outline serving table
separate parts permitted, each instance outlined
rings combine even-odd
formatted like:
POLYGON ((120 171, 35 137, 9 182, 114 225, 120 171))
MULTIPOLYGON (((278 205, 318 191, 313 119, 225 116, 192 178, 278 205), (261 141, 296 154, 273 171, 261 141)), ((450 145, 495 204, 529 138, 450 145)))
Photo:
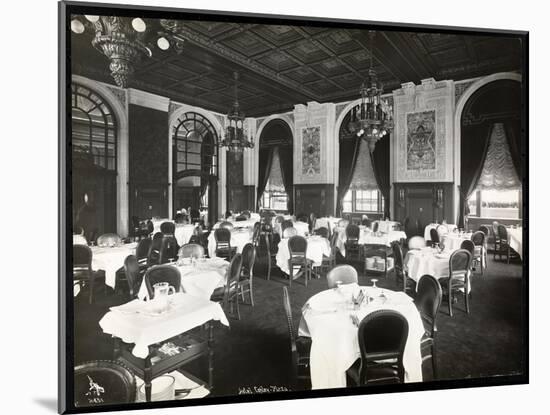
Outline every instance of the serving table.
POLYGON ((91 247, 92 253, 92 270, 105 270, 105 284, 113 288, 114 289, 116 285, 116 272, 124 266, 124 261, 128 255, 135 255, 135 251, 137 246, 137 242, 110 247, 96 247, 98 246, 91 247))
POLYGON ((160 315, 149 306, 155 301, 134 300, 118 307, 114 307, 100 320, 99 324, 104 333, 112 335, 115 340, 114 357, 125 364, 145 381, 146 401, 151 401, 151 381, 157 377, 177 369, 187 377, 211 390, 213 386, 213 324, 216 320, 229 327, 228 320, 219 304, 184 293, 169 296, 169 309, 160 315), (184 371, 181 367, 201 357, 206 357, 208 366, 208 382, 203 381, 184 371), (169 341, 171 353, 166 353, 159 343, 169 341))
POLYGON ((358 337, 358 326, 353 323, 351 315, 355 315, 360 321, 373 311, 384 309, 394 310, 399 312, 405 316, 409 325, 409 333, 404 352, 403 361, 405 372, 405 382, 422 382, 422 363, 420 343, 425 330, 419 313, 411 298, 404 293, 373 287, 362 287, 355 283, 344 285, 337 288, 323 291, 310 298, 302 310, 302 316, 299 327, 299 335, 311 337, 312 341, 310 353, 310 369, 312 389, 321 389, 346 387, 346 372, 360 356, 358 337), (372 299, 368 304, 364 302, 359 308, 355 308, 352 303, 352 296, 357 297, 360 291, 372 299))

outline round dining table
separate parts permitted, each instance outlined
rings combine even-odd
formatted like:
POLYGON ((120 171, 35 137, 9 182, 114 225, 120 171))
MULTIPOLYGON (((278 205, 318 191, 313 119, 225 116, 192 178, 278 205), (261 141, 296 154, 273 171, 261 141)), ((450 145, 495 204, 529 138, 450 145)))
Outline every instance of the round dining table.
POLYGON ((174 232, 174 236, 179 246, 187 244, 192 236, 196 228, 196 226, 192 224, 176 224, 174 232))
POLYGON ((409 331, 403 358, 405 373, 405 382, 422 382, 422 362, 420 344, 424 329, 420 315, 411 297, 403 293, 375 287, 366 287, 353 283, 320 292, 309 299, 302 309, 302 314, 298 335, 311 337, 310 370, 312 389, 322 389, 346 387, 346 372, 360 356, 358 336, 358 326, 352 321, 352 314, 360 321, 374 311, 384 309, 398 311, 408 320, 409 331), (369 298, 358 307, 353 305, 352 298, 358 295, 360 290, 369 298))
MULTIPOLYGON (((392 242, 407 238, 405 232, 401 231, 391 231, 387 233, 377 232, 373 232, 370 228, 360 225, 360 231, 358 245, 378 245, 390 247, 392 242)), ((339 233, 335 244, 344 257, 345 255, 345 243, 348 239, 344 228, 338 227, 334 229, 339 233)))
MULTIPOLYGON (((235 228, 231 230, 231 238, 230 242, 231 246, 237 248, 237 253, 241 253, 244 246, 248 243, 252 243, 253 233, 253 228, 235 228)), ((210 257, 213 258, 215 257, 216 246, 215 233, 213 230, 208 237, 208 252, 210 257)))
MULTIPOLYGON (((320 266, 324 256, 330 256, 330 244, 327 239, 318 235, 313 235, 306 238, 308 242, 306 254, 306 258, 312 260, 314 266, 320 266)), ((288 244, 288 238, 282 238, 278 245, 278 251, 276 255, 276 262, 281 271, 288 275, 289 273, 289 266, 288 262, 290 258, 290 254, 288 244)))
POLYGON ((137 242, 126 244, 110 247, 96 247, 98 246, 91 247, 92 253, 92 270, 105 270, 105 284, 113 288, 114 290, 116 283, 116 272, 123 267, 125 258, 129 255, 135 255, 135 251, 137 246, 137 242))

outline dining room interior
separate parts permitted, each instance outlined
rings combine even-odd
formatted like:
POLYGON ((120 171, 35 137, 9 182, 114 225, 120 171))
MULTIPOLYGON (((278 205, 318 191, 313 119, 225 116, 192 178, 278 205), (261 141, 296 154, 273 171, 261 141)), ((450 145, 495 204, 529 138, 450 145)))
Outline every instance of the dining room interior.
POLYGON ((524 200, 526 183, 525 48, 521 36, 507 33, 455 31, 363 25, 244 18, 233 21, 215 16, 181 19, 145 17, 135 13, 115 16, 82 14, 68 15, 71 75, 67 84, 71 173, 72 278, 75 406, 194 399, 241 395, 365 387, 489 378, 526 374, 526 286, 524 233, 528 230, 524 200), (101 392, 100 383, 108 381, 112 388, 101 392))

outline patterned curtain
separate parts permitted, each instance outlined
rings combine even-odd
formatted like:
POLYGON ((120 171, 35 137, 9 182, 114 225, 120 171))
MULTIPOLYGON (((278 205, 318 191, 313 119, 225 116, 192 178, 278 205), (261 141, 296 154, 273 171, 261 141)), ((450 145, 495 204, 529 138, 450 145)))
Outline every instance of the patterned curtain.
POLYGON ((357 159, 350 186, 349 187, 350 190, 378 190, 378 184, 374 172, 370 151, 368 147, 368 143, 363 140, 360 140, 359 149, 359 153, 357 159))

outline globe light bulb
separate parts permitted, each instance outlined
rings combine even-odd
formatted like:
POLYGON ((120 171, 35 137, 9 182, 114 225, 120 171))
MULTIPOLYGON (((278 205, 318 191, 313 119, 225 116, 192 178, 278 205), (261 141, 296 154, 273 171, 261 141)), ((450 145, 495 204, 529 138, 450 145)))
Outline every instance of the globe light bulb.
POLYGON ((144 32, 146 29, 146 25, 144 21, 140 18, 134 18, 131 23, 132 23, 132 27, 138 32, 144 32))
POLYGON ((99 16, 93 15, 85 15, 85 18, 89 21, 93 23, 97 22, 99 20, 99 16))
POLYGON ((157 45, 161 50, 165 50, 169 49, 170 45, 169 41, 164 37, 162 37, 157 40, 157 45))
POLYGON ((71 29, 74 33, 79 34, 83 33, 85 29, 84 25, 83 24, 80 20, 76 19, 73 19, 71 22, 71 29))

